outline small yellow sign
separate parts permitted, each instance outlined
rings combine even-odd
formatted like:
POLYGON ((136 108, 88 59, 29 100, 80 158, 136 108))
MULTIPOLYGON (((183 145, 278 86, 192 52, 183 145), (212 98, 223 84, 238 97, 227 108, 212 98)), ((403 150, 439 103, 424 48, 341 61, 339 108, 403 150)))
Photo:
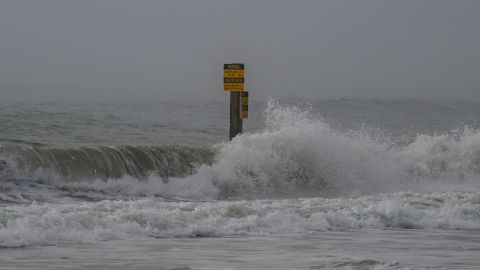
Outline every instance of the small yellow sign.
POLYGON ((241 94, 241 105, 242 117, 243 119, 247 119, 248 118, 248 114, 249 92, 247 91, 243 91, 241 94))
POLYGON ((230 64, 224 64, 224 69, 227 70, 244 70, 244 64, 236 63, 232 63, 230 64))
POLYGON ((227 91, 244 91, 245 75, 244 68, 244 64, 233 63, 231 64, 224 64, 224 90, 227 91))
POLYGON ((224 83, 244 83, 244 78, 234 78, 226 77, 228 78, 224 78, 224 83))
POLYGON ((224 77, 237 78, 243 78, 245 74, 244 75, 244 70, 224 70, 224 77))
POLYGON ((244 84, 242 83, 224 83, 224 90, 227 91, 244 91, 244 84))

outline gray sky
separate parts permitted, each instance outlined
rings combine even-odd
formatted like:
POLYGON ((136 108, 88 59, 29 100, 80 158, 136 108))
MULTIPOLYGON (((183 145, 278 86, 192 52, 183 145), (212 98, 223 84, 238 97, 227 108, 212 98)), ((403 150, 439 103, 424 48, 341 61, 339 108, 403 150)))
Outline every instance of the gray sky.
POLYGON ((165 98, 170 97, 221 98, 228 94, 222 91, 222 65, 228 62, 242 62, 246 64, 247 87, 253 97, 259 99, 266 96, 312 98, 403 98, 480 100, 480 0, 380 0, 376 1, 358 0, 347 1, 293 0, 190 0, 151 1, 115 0, 41 0, 1 0, 0 5, 0 93, 4 96, 13 95, 43 97, 53 94, 57 97, 88 96, 92 98, 121 97, 165 98))

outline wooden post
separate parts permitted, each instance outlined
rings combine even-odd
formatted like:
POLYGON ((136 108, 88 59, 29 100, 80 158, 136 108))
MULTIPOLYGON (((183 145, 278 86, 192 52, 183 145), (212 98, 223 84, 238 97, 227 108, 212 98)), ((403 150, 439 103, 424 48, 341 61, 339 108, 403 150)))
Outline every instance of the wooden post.
POLYGON ((241 133, 243 128, 242 129, 243 122, 241 116, 241 107, 240 103, 241 99, 241 92, 239 91, 231 91, 230 94, 230 140, 231 140, 237 135, 241 133))
POLYGON ((230 130, 229 139, 232 140, 236 136, 242 132, 242 123, 243 125, 241 106, 241 92, 244 91, 245 76, 244 71, 244 63, 231 63, 229 64, 224 64, 224 91, 230 91, 230 130))

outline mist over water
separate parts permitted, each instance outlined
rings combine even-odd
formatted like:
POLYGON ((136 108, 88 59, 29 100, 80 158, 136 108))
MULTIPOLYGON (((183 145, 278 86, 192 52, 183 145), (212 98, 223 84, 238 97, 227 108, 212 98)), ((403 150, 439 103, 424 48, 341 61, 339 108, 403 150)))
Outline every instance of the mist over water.
POLYGON ((183 269, 252 269, 415 270, 480 269, 480 233, 480 54, 479 1, 417 0, 389 1, 299 1, 263 0, 141 1, 113 0, 91 1, 26 1, 0 1, 0 269, 183 269), (249 92, 249 119, 244 121, 243 133, 229 142, 229 94, 221 90, 223 63, 245 63, 245 87, 249 92))

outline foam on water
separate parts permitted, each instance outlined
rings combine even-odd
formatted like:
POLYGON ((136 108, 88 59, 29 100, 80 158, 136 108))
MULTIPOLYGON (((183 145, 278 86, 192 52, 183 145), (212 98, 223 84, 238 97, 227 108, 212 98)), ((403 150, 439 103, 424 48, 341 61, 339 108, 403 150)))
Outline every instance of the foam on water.
POLYGON ((280 105, 271 100, 266 111, 266 129, 258 132, 242 134, 230 142, 219 143, 213 147, 215 155, 211 164, 204 164, 192 169, 192 175, 165 178, 154 171, 139 178, 134 175, 122 174, 117 178, 101 179, 95 178, 72 181, 57 173, 40 169, 26 175, 20 167, 10 166, 10 174, 1 176, 1 200, 9 202, 0 207, 0 245, 5 247, 38 244, 51 244, 67 242, 87 242, 112 239, 132 239, 154 237, 175 237, 261 235, 321 232, 327 230, 344 230, 398 228, 480 230, 480 132, 467 128, 454 134, 434 135, 420 135, 411 143, 400 145, 393 143, 380 133, 360 131, 340 131, 332 128, 318 117, 296 107, 280 105))
POLYGON ((152 198, 129 201, 117 200, 106 200, 98 202, 69 203, 55 204, 48 203, 25 205, 12 205, 0 208, 0 246, 9 247, 37 244, 53 244, 69 242, 87 242, 117 239, 140 239, 156 237, 205 237, 228 236, 298 234, 318 233, 324 231, 335 231, 394 228, 403 229, 447 229, 480 230, 480 194, 457 192, 422 194, 402 192, 372 196, 366 196, 353 199, 340 198, 334 199, 311 198, 299 199, 197 202, 167 202, 152 198))
POLYGON ((461 186, 469 188, 480 186, 480 132, 468 129, 453 135, 419 135, 415 141, 406 145, 399 145, 392 143, 380 133, 373 133, 356 131, 342 132, 333 129, 327 124, 303 110, 293 107, 284 107, 271 100, 266 112, 267 129, 261 132, 246 134, 237 137, 231 142, 216 145, 216 157, 213 165, 201 167, 196 175, 186 178, 201 182, 213 182, 218 191, 218 198, 258 198, 316 196, 332 197, 337 196, 357 196, 405 190, 422 191, 450 190, 461 186))
POLYGON ((480 132, 468 128, 449 135, 420 135, 411 143, 404 145, 394 144, 380 132, 358 131, 345 132, 333 129, 319 118, 297 107, 279 105, 275 100, 270 100, 266 110, 266 129, 255 133, 247 133, 237 137, 233 141, 216 144, 213 150, 173 146, 163 147, 88 147, 76 149, 46 149, 3 147, 11 152, 22 153, 20 161, 18 156, 4 156, 10 168, 0 170, 3 200, 24 202, 33 199, 47 201, 60 197, 87 197, 90 191, 95 199, 106 199, 137 196, 155 196, 178 197, 204 200, 219 199, 276 198, 314 196, 332 197, 339 196, 359 196, 383 192, 406 191, 428 191, 449 190, 453 187, 478 187, 480 183, 480 132), (40 190, 50 190, 43 199, 40 190), (186 172, 194 173, 190 176, 180 177, 186 172), (209 163, 199 166, 201 160, 209 163))

